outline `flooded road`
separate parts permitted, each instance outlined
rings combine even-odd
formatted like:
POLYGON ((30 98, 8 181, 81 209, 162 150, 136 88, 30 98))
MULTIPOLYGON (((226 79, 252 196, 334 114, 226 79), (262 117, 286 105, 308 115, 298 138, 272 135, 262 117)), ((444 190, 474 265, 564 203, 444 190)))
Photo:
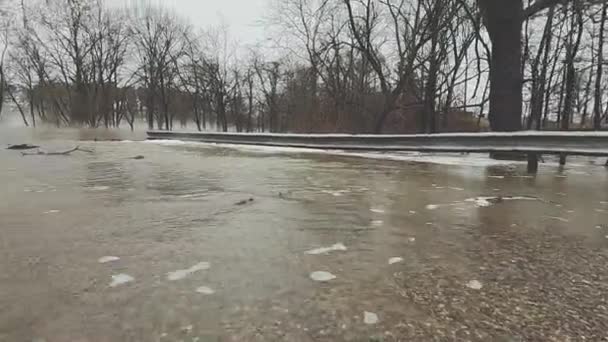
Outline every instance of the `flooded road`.
POLYGON ((0 143, 36 143, 51 151, 67 150, 77 145, 93 153, 78 151, 66 156, 21 156, 20 152, 0 149, 0 180, 4 185, 0 197, 0 341, 535 341, 604 340, 608 335, 608 172, 599 160, 573 158, 564 170, 554 164, 542 165, 538 176, 526 176, 524 164, 496 163, 481 157, 441 156, 373 158, 255 148, 237 148, 180 142, 95 141, 113 139, 143 140, 144 135, 98 131, 21 131, 2 131, 0 143), (434 163, 413 162, 420 158, 434 163))

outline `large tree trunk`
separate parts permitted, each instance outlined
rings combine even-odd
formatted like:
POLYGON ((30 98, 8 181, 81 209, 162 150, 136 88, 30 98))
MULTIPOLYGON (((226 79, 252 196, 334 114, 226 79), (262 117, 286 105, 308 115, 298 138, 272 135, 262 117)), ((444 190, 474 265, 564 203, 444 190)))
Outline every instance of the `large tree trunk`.
POLYGON ((522 0, 479 0, 492 45, 492 53, 490 69, 490 125, 493 131, 515 131, 521 129, 522 106, 523 97, 522 92, 523 84, 521 70, 522 65, 521 34, 524 13, 522 0))

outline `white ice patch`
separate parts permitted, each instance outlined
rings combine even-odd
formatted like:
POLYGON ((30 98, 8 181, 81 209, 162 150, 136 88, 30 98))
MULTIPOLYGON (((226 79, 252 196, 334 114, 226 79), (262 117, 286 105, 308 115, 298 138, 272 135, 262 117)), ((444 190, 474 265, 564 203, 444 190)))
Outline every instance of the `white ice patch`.
POLYGON ((475 290, 479 290, 483 288, 483 287, 482 283, 477 280, 471 280, 465 285, 469 288, 475 290))
POLYGON ((329 247, 323 247, 307 251, 305 254, 314 255, 325 254, 334 251, 346 251, 347 249, 345 245, 341 243, 337 243, 329 247))
POLYGON ((114 262, 120 260, 120 258, 115 256, 105 256, 98 259, 98 262, 103 264, 106 263, 114 262))
POLYGON ((385 210, 381 209, 373 208, 369 210, 373 213, 380 214, 386 213, 385 212, 385 210))
POLYGON ((131 282, 135 280, 133 277, 127 274, 120 274, 116 275, 112 275, 112 281, 109 285, 110 287, 114 287, 131 282))
POLYGON ((215 292, 212 288, 204 286, 203 286, 196 288, 196 292, 202 294, 207 295, 211 295, 215 293, 215 292))
POLYGON ((44 214, 53 214, 58 213, 61 211, 59 210, 47 210, 49 211, 45 211, 44 214))
POLYGON ((167 275, 167 279, 170 281, 174 281, 183 279, 187 277, 187 276, 191 274, 202 270, 206 270, 210 268, 210 264, 207 262, 201 262, 187 269, 179 270, 173 272, 169 272, 167 275))
POLYGON ((364 314, 364 323, 368 325, 373 325, 378 323, 379 321, 378 315, 372 312, 369 312, 365 311, 364 314))
POLYGON ((388 264, 391 265, 398 263, 403 262, 404 259, 400 257, 393 257, 388 260, 388 264))
POLYGON ((429 210, 435 210, 439 208, 439 205, 434 204, 430 204, 426 206, 426 209, 429 210))
POLYGON ((336 279, 336 276, 328 272, 322 271, 316 271, 310 274, 310 278, 315 281, 321 282, 325 282, 330 281, 336 279))
POLYGON ((92 186, 94 187, 90 187, 89 190, 94 191, 105 191, 110 189, 110 187, 108 186, 92 186))

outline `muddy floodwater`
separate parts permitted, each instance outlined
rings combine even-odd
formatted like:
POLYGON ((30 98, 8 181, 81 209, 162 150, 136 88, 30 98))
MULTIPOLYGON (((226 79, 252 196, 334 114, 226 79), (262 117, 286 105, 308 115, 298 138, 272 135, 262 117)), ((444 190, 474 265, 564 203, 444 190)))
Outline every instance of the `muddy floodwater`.
POLYGON ((145 134, 97 130, 47 130, 1 129, 0 142, 0 341, 90 342, 121 341, 601 341, 608 338, 608 172, 602 159, 572 158, 564 169, 547 159, 537 176, 527 176, 525 164, 491 161, 483 156, 425 155, 356 156, 301 151, 170 142, 144 142, 145 134), (21 156, 21 152, 4 149, 10 143, 34 143, 49 151, 68 150, 78 145, 84 150, 61 156, 21 156))

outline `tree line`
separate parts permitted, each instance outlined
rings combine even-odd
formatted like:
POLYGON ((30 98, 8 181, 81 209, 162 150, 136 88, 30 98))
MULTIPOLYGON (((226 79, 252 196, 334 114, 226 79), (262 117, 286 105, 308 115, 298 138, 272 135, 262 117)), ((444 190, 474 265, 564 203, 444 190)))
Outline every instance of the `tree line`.
POLYGON ((579 129, 603 129, 608 119, 605 36, 608 1, 492 0, 273 0, 263 24, 271 31, 271 44, 247 48, 231 37, 226 26, 198 28, 166 8, 144 4, 122 8, 107 7, 102 0, 48 0, 44 1, 6 0, 0 10, 0 113, 5 102, 15 108, 26 126, 43 122, 63 126, 116 127, 144 120, 150 128, 170 130, 192 124, 199 130, 291 132, 435 132, 460 130, 579 129))

